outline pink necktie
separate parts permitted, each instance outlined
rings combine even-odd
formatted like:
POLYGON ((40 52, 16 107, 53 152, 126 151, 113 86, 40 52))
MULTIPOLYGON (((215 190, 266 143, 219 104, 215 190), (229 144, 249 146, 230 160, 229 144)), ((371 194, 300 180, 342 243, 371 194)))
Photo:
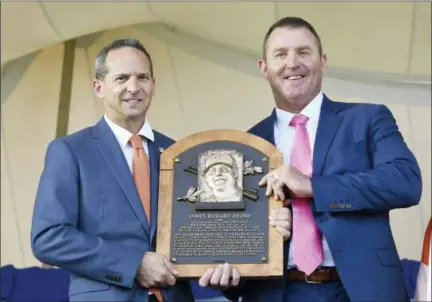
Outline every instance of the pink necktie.
MULTIPOLYGON (((293 249, 293 259, 299 270, 305 272, 308 276, 319 266, 323 259, 321 236, 320 232, 315 223, 310 205, 310 200, 306 198, 292 198, 293 220, 293 235, 292 239, 293 249)), ((312 161, 309 137, 306 127, 308 117, 299 114, 292 118, 290 125, 295 127, 295 139, 291 155, 291 165, 304 174, 310 176, 312 175, 312 161)))

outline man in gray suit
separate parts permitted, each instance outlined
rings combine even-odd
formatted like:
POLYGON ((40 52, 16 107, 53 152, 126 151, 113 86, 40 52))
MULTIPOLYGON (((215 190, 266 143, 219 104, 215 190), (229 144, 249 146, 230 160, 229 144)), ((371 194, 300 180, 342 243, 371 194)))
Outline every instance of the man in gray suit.
POLYGON ((67 269, 72 273, 68 297, 72 301, 194 301, 189 282, 176 282, 176 270, 166 257, 155 253, 160 150, 170 146, 174 141, 153 129, 145 118, 155 91, 155 82, 151 57, 139 41, 127 39, 114 41, 101 50, 96 59, 96 78, 93 82, 93 88, 96 96, 104 101, 105 114, 97 124, 67 136, 53 140, 49 145, 35 203, 31 234, 31 245, 34 254, 41 262, 67 269), (147 185, 140 185, 135 179, 147 179, 151 175, 147 185), (145 157, 148 168, 136 165, 145 157), (134 143, 134 139, 138 139, 139 143, 134 143))

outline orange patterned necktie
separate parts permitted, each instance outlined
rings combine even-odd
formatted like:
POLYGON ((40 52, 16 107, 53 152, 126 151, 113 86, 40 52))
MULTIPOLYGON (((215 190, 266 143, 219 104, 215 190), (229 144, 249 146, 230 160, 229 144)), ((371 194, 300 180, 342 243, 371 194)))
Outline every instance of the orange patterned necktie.
MULTIPOLYGON (((149 160, 143 146, 142 136, 133 135, 130 140, 130 142, 133 148, 133 157, 132 170, 133 178, 135 182, 139 196, 143 205, 149 224, 150 226, 150 215, 151 211, 150 194, 150 177, 149 160)), ((160 290, 155 288, 150 288, 150 292, 154 294, 158 300, 158 301, 163 302, 163 298, 160 290)))

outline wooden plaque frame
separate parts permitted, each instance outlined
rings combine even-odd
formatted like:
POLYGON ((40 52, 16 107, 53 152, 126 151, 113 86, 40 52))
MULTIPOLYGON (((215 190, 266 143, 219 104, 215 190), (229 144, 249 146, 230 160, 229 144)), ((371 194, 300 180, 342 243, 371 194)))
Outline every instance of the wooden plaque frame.
MULTIPOLYGON (((283 155, 274 145, 259 137, 246 132, 234 130, 211 130, 197 133, 184 138, 178 141, 161 153, 160 164, 160 175, 158 209, 157 240, 157 247, 156 252, 169 258, 170 254, 172 229, 172 203, 176 200, 173 195, 174 169, 175 159, 181 154, 191 148, 204 143, 222 141, 230 141, 250 146, 263 153, 268 157, 269 163, 269 170, 273 170, 281 166, 283 162, 283 155)), ((244 264, 230 263, 239 269, 242 277, 257 278, 265 278, 278 277, 283 275, 283 237, 274 227, 269 227, 268 240, 268 261, 265 263, 258 263, 244 264)), ((199 278, 210 268, 215 268, 219 264, 174 264, 179 274, 178 278, 199 278)), ((268 198, 269 204, 269 214, 272 209, 283 207, 282 202, 271 198, 268 198)))

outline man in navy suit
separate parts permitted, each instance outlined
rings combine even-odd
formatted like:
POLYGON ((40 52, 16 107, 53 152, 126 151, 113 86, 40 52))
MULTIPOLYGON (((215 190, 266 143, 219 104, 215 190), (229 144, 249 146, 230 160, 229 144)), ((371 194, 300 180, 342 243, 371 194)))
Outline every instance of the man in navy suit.
POLYGON ((383 105, 334 102, 321 92, 321 86, 326 57, 323 53, 320 39, 314 28, 305 20, 295 17, 287 17, 278 21, 268 30, 263 47, 264 54, 258 65, 272 90, 276 107, 270 116, 251 128, 249 132, 265 139, 275 145, 284 155, 284 165, 264 176, 259 185, 267 185, 267 192, 281 199, 292 212, 292 236, 285 244, 284 277, 278 280, 228 281, 242 273, 229 264, 222 270, 207 273, 200 280, 201 285, 223 288, 226 296, 233 300, 242 295, 242 301, 333 301, 409 301, 405 287, 402 268, 389 223, 389 210, 410 207, 418 204, 421 196, 422 186, 420 170, 415 158, 407 146, 389 109, 383 105))
POLYGON ((53 140, 49 145, 35 203, 31 234, 31 244, 34 255, 42 262, 69 270, 71 274, 69 297, 70 301, 193 301, 190 285, 186 282, 176 282, 176 270, 166 257, 155 253, 159 168, 160 152, 172 144, 173 140, 152 129, 145 117, 156 89, 151 56, 139 41, 130 39, 114 40, 101 51, 96 58, 96 78, 93 82, 94 94, 104 102, 105 114, 96 125, 67 136, 53 140), (141 138, 143 143, 134 148, 144 150, 148 158, 150 179, 148 187, 137 186, 134 180, 135 151, 131 146, 132 137, 141 138), (148 220, 140 192, 150 192, 150 211, 148 220))

